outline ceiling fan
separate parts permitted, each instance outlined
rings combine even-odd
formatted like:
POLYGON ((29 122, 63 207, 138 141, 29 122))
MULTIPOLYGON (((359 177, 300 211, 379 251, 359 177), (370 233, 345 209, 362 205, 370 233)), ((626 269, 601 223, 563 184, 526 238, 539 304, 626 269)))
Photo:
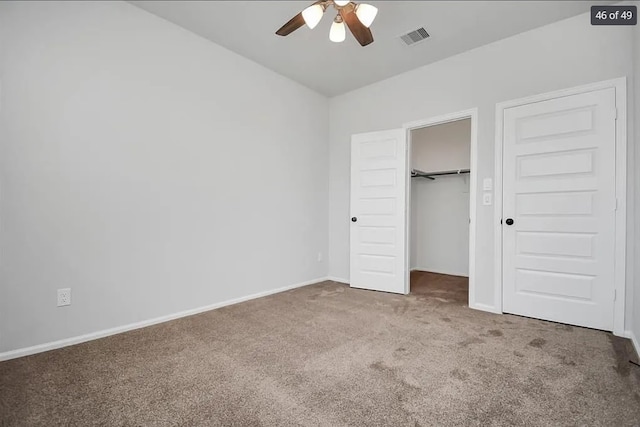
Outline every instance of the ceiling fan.
POLYGON ((345 23, 361 46, 366 46, 374 41, 373 36, 369 28, 375 19, 378 9, 372 5, 366 4, 357 4, 351 1, 337 0, 319 0, 314 3, 295 16, 280 28, 276 33, 277 35, 286 36, 306 24, 312 30, 320 21, 325 11, 332 5, 338 12, 332 24, 329 35, 330 40, 334 42, 340 42, 344 41, 346 36, 345 23))

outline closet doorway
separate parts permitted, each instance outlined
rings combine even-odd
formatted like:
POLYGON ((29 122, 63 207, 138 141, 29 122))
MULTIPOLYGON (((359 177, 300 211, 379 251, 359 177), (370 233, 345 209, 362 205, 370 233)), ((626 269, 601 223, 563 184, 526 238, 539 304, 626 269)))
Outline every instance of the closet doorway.
POLYGON ((408 132, 409 148, 407 156, 410 176, 408 192, 408 257, 410 272, 410 294, 433 297, 443 302, 459 303, 465 305, 472 301, 475 222, 476 144, 475 111, 470 111, 405 125, 408 132))

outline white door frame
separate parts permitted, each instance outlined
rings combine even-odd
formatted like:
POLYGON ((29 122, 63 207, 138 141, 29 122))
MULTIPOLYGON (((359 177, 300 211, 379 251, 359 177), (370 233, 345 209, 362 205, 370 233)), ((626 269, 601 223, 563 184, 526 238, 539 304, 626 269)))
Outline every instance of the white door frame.
MULTIPOLYGON (((407 170, 410 170, 411 148, 411 130, 452 122, 464 119, 471 119, 470 164, 470 189, 469 196, 470 200, 469 225, 469 307, 474 308, 485 309, 477 306, 476 302, 475 283, 476 214, 476 200, 478 176, 477 160, 478 144, 478 108, 470 109, 438 116, 427 119, 415 121, 403 124, 403 128, 407 131, 407 170)), ((410 216, 411 190, 411 173, 407 174, 405 218, 405 233, 406 282, 409 287, 410 273, 410 228, 411 220, 410 216)))
POLYGON ((616 172, 615 172, 617 207, 615 218, 615 255, 614 282, 616 297, 614 304, 614 321, 613 334, 620 336, 624 336, 626 285, 626 204, 627 193, 626 189, 627 171, 627 122, 626 77, 608 80, 504 102, 496 104, 495 172, 494 239, 494 272, 495 276, 494 303, 497 312, 502 312, 503 304, 503 271, 502 224, 501 226, 503 203, 503 140, 504 110, 508 108, 609 88, 614 88, 617 113, 616 130, 616 172))

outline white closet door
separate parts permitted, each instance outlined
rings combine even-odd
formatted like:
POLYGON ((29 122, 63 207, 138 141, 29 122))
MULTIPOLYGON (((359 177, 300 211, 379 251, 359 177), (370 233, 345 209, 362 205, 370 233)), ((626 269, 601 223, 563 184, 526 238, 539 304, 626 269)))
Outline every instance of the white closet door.
POLYGON ((405 294, 408 293, 408 273, 407 252, 405 247, 407 166, 406 151, 406 132, 403 128, 385 131, 353 135, 351 155, 351 218, 345 219, 351 221, 350 240, 351 245, 350 262, 350 283, 351 287, 405 294))
POLYGON ((613 327, 615 236, 615 90, 611 88, 506 109, 504 113, 503 244, 503 310, 509 313, 611 331, 613 327))

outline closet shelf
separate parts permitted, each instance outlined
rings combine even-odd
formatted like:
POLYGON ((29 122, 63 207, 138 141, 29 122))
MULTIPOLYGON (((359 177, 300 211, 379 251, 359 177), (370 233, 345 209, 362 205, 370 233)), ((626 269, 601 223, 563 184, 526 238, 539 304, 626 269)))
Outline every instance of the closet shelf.
POLYGON ((426 178, 434 181, 436 176, 453 175, 469 174, 471 169, 462 169, 446 171, 432 172, 428 173, 415 169, 411 169, 411 178, 418 177, 426 178))

